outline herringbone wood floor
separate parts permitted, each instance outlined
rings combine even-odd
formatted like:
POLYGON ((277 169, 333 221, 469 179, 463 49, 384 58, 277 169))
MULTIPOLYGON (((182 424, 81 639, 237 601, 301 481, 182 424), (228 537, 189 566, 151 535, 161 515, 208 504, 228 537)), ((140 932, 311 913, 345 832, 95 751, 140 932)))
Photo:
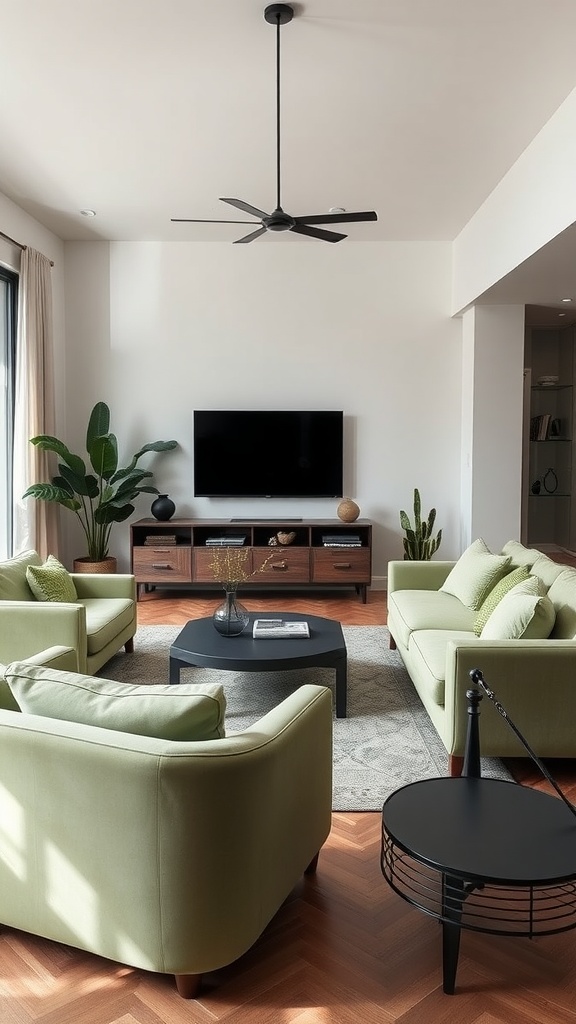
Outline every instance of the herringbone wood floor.
MULTIPOLYGON (((576 1024, 576 933, 531 940, 463 934, 456 996, 444 996, 441 989, 440 930, 438 924, 407 905, 388 888, 379 870, 380 814, 334 814, 332 832, 322 852, 316 877, 303 878, 258 942, 240 961, 208 977, 200 999, 186 1002, 177 995, 172 979, 132 969, 7 928, 0 933, 0 1024, 202 1024, 223 1020, 230 1024, 468 1024, 576 1024)), ((363 606, 354 595, 293 597, 254 596, 244 601, 254 611, 277 607, 333 617, 349 625, 385 623, 385 596, 374 592, 363 606)), ((216 596, 191 597, 189 593, 155 593, 145 595, 138 605, 140 623, 177 624, 211 612, 216 596)), ((552 767, 572 800, 576 799, 576 763, 552 767)), ((525 784, 540 784, 538 777, 523 761, 511 766, 525 784)))

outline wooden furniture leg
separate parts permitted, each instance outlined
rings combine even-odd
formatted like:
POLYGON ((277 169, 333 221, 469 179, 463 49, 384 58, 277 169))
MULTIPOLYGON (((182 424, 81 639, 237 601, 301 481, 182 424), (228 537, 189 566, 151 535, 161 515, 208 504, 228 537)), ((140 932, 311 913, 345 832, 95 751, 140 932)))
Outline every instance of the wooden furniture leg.
POLYGON ((175 979, 177 990, 180 996, 185 999, 192 999, 196 997, 200 988, 202 978, 202 974, 175 974, 175 979))

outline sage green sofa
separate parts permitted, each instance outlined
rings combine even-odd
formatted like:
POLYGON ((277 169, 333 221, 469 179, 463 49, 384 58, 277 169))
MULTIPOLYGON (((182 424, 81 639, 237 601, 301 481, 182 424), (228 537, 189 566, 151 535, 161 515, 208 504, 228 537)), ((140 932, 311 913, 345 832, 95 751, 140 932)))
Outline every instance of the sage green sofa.
MULTIPOLYGON (((391 561, 388 566, 388 625, 392 646, 397 648, 426 710, 449 756, 449 774, 460 774, 468 722, 466 690, 471 687, 470 672, 477 668, 539 757, 576 758, 576 570, 556 562, 540 552, 510 540, 499 554, 509 560, 506 572, 525 566, 530 576, 540 580, 540 593, 546 593, 553 606, 553 627, 548 637, 539 639, 487 639, 473 631, 478 609, 466 606, 458 598, 441 590, 456 563, 452 561, 391 561)), ((486 696, 480 706, 481 753, 485 756, 509 757, 529 755, 486 696)))
POLYGON ((42 566, 42 560, 34 550, 28 550, 0 564, 0 662, 6 664, 12 661, 25 659, 55 644, 73 648, 76 652, 78 672, 93 674, 123 647, 129 652, 133 650, 133 640, 137 626, 135 577, 130 574, 69 574, 78 596, 75 602, 37 601, 25 577, 28 566, 42 566))
MULTIPOLYGON (((137 968, 174 975, 181 996, 196 996, 202 975, 232 963, 252 946, 303 874, 315 869, 317 855, 330 831, 332 796, 332 697, 329 688, 306 684, 248 729, 218 738, 184 742, 16 711, 0 686, 0 922, 137 968)), ((5 678, 14 689, 14 678, 38 688, 61 684, 92 688, 122 685, 53 668, 75 652, 59 648, 4 668, 5 678), (52 665, 52 671, 36 668, 41 664, 52 665)), ((162 699, 177 706, 184 684, 162 699)))

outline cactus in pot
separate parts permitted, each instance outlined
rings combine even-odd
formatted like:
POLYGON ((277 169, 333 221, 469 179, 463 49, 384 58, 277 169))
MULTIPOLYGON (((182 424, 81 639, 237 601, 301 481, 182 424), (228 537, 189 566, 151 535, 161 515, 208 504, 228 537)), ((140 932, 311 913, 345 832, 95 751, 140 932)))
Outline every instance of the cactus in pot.
POLYGON ((413 504, 414 514, 414 527, 410 522, 406 511, 400 510, 400 523, 407 536, 403 540, 404 560, 429 560, 440 545, 442 537, 442 530, 439 530, 435 538, 431 537, 436 517, 436 508, 431 510, 426 520, 422 520, 421 513, 421 502, 419 490, 415 487, 413 504))

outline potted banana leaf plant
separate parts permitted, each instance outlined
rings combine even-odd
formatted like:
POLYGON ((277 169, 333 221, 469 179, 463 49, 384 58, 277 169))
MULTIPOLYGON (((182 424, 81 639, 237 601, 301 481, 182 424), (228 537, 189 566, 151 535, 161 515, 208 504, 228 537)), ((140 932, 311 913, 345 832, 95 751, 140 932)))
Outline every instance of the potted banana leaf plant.
POLYGON ((45 501, 55 502, 75 514, 85 535, 87 555, 74 561, 74 570, 86 572, 113 572, 116 568, 116 559, 109 554, 109 542, 113 524, 125 521, 134 511, 133 500, 141 493, 159 494, 158 490, 151 482, 153 472, 141 468, 138 464, 142 456, 149 452, 164 452, 177 448, 178 442, 174 440, 148 443, 135 453, 127 466, 119 468, 117 437, 110 431, 110 410, 106 403, 98 401, 90 414, 86 437, 86 448, 89 464, 88 469, 85 459, 71 452, 63 442, 51 435, 40 435, 31 439, 31 443, 43 450, 54 453, 59 458, 58 473, 50 483, 36 483, 29 487, 23 496, 45 501))

